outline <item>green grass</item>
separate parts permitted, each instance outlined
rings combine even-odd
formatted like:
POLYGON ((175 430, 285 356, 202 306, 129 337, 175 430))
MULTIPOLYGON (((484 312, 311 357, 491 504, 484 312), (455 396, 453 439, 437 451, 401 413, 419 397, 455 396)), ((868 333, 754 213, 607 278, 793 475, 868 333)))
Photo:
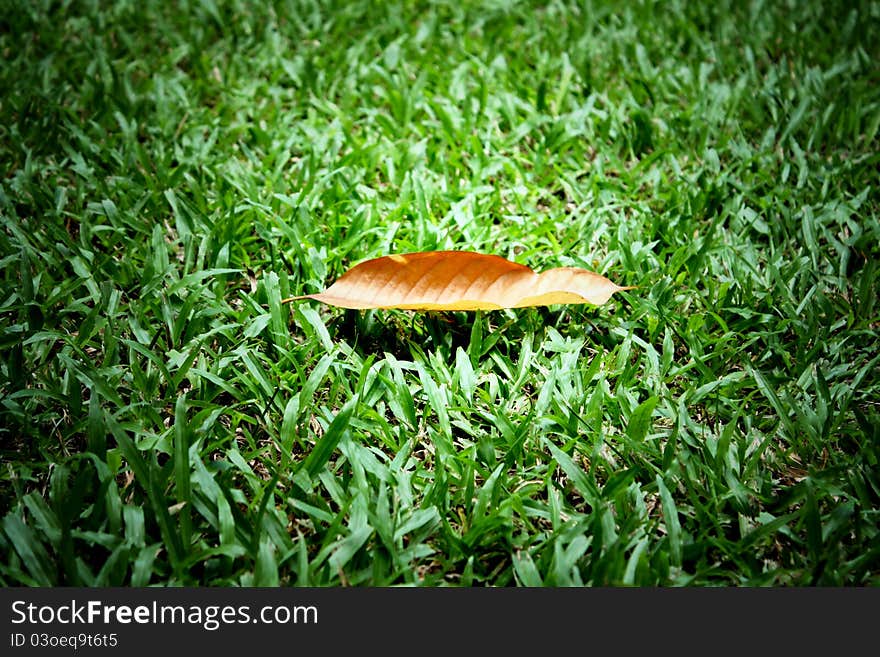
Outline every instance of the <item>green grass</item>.
POLYGON ((880 585, 880 194, 880 5, 868 2, 473 3, 19 2, 6 0, 0 13, 0 340, 0 518, 0 582, 4 585, 880 585), (282 305, 283 297, 318 291, 359 260, 389 253, 460 248, 497 254, 534 267, 584 266, 637 289, 615 295, 609 304, 448 315, 343 311, 310 302, 282 305))

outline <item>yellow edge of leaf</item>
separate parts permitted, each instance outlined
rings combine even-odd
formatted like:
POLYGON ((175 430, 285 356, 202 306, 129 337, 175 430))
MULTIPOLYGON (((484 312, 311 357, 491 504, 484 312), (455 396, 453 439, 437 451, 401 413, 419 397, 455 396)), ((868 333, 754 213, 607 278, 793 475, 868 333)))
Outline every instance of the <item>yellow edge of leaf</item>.
POLYGON ((609 293, 601 302, 594 299, 588 299, 578 294, 564 291, 555 291, 539 295, 522 298, 513 308, 544 306, 563 304, 569 305, 580 304, 603 305, 608 300, 613 292, 609 293))
POLYGON ((588 304, 597 306, 606 303, 615 292, 636 289, 636 286, 617 286, 601 298, 588 299, 578 294, 565 291, 556 291, 520 299, 514 306, 503 306, 484 301, 462 300, 443 304, 433 303, 413 303, 394 305, 377 305, 321 293, 296 296, 282 300, 281 304, 307 299, 312 299, 330 305, 341 308, 362 310, 367 309, 391 309, 433 311, 459 311, 498 310, 506 308, 517 308, 556 305, 557 304, 588 304))
POLYGON ((313 299, 332 306, 350 309, 391 309, 414 310, 441 311, 480 310, 497 310, 503 308, 499 305, 481 301, 461 300, 444 304, 430 303, 416 303, 389 305, 381 305, 365 303, 355 300, 320 293, 316 294, 297 296, 282 300, 282 304, 305 299, 313 299))
POLYGON ((432 311, 465 311, 488 310, 499 310, 503 308, 502 306, 482 301, 475 301, 462 300, 444 304, 430 303, 423 303, 405 304, 389 306, 377 306, 377 308, 386 309, 421 310, 432 311))

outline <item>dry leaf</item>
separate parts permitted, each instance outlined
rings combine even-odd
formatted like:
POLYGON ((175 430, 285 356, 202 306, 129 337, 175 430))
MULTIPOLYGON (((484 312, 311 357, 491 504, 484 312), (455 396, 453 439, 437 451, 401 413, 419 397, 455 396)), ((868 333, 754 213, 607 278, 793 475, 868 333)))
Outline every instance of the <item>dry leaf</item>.
POLYGON ((385 256, 360 263, 348 271, 322 293, 299 296, 287 300, 314 299, 330 305, 352 309, 399 309, 445 311, 466 310, 489 310, 557 304, 604 304, 615 292, 632 288, 619 286, 602 276, 584 269, 569 267, 555 268, 539 274, 527 267, 494 255, 455 251, 437 251, 385 256))

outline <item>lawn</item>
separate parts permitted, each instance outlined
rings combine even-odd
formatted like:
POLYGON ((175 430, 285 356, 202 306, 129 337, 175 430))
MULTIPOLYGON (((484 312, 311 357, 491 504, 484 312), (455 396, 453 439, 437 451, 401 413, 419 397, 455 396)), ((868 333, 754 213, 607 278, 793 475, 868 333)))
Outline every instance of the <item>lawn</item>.
POLYGON ((880 586, 880 6, 872 2, 300 2, 6 2, 0 20, 0 451, 0 585, 591 586, 880 586), (388 254, 451 249, 496 254, 539 270, 560 266, 586 267, 632 288, 606 303, 478 312, 345 311, 310 300, 282 304, 287 297, 318 292, 359 261, 388 254))

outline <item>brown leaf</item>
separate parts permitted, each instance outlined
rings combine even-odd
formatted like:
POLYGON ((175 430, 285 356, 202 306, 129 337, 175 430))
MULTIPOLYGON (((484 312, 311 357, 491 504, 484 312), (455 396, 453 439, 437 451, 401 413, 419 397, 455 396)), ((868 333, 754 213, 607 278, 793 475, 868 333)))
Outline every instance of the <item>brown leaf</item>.
POLYGON ((298 296, 284 301, 314 299, 330 305, 353 309, 396 308, 401 309, 443 311, 466 310, 488 310, 557 304, 604 304, 615 292, 632 288, 619 286, 602 276, 584 269, 569 267, 551 269, 539 274, 527 267, 494 255, 454 251, 438 251, 385 256, 360 263, 348 271, 322 293, 298 296))

